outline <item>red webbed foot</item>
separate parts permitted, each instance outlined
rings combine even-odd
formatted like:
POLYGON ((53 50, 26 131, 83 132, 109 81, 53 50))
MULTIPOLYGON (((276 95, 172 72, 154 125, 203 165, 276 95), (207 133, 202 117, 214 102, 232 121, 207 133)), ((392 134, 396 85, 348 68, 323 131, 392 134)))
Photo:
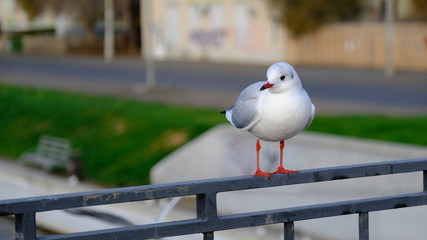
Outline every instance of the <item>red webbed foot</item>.
POLYGON ((288 170, 282 167, 278 167, 277 171, 276 171, 272 174, 288 174, 299 173, 299 171, 292 170, 288 170))
POLYGON ((256 177, 261 177, 270 178, 268 177, 274 173, 259 171, 261 170, 256 170, 255 174, 253 175, 256 177))

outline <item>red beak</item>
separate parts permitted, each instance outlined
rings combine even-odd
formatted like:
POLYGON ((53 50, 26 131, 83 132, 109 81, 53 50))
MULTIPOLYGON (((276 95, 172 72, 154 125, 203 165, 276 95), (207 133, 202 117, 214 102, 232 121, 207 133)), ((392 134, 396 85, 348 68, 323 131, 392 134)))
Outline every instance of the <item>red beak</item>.
POLYGON ((260 91, 270 88, 274 86, 274 84, 270 84, 269 82, 265 83, 260 89, 260 91))

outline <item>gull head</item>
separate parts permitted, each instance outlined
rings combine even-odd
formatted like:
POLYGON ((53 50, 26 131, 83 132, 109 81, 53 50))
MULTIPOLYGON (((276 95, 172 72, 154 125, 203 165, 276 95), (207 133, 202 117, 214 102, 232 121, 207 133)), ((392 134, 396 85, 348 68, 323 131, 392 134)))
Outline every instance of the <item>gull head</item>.
POLYGON ((296 87, 301 87, 301 83, 299 77, 296 72, 294 68, 289 64, 285 62, 279 62, 270 66, 267 71, 267 80, 265 84, 260 88, 260 92, 267 89, 273 93, 280 93, 296 87))

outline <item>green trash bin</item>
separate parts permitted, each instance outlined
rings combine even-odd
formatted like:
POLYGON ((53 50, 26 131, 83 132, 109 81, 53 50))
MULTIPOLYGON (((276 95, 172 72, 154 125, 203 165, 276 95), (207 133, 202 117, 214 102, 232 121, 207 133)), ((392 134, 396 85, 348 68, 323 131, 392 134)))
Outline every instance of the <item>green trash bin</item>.
POLYGON ((12 36, 7 42, 7 51, 13 53, 18 53, 22 52, 23 46, 22 37, 20 36, 12 36))

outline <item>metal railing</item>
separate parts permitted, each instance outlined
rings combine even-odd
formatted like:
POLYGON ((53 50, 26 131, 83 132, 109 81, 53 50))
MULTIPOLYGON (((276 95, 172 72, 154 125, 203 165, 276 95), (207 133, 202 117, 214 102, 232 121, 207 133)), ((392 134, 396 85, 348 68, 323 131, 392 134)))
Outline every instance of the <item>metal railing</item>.
POLYGON ((304 170, 297 174, 283 175, 274 175, 267 179, 260 177, 247 176, 156 185, 141 186, 77 193, 53 195, 0 201, 0 216, 15 215, 15 221, 16 239, 35 239, 50 240, 59 239, 78 240, 89 239, 93 240, 102 239, 149 239, 198 233, 202 233, 205 240, 214 239, 214 232, 224 230, 280 223, 284 224, 284 240, 294 239, 294 222, 304 220, 352 214, 359 214, 359 239, 369 239, 369 212, 408 207, 427 205, 427 158, 407 160, 308 170, 304 170), (217 211, 217 194, 224 192, 328 181, 383 175, 413 172, 419 172, 423 171, 423 189, 419 192, 407 194, 314 205, 218 216, 217 211), (55 210, 148 200, 196 195, 197 218, 175 221, 149 224, 68 234, 62 234, 36 237, 36 213, 55 210))

